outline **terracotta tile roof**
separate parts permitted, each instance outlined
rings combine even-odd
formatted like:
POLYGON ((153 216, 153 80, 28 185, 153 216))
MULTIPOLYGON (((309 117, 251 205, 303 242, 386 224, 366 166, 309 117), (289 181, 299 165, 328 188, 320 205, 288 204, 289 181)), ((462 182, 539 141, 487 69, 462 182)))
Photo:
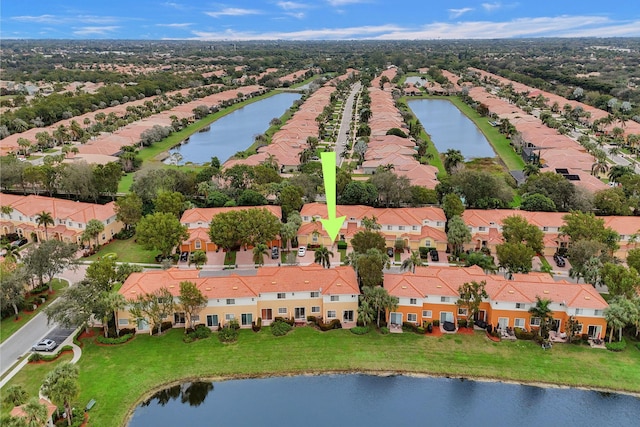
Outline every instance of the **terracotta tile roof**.
MULTIPOLYGON (((446 218, 442 209, 434 207, 402 208, 377 208, 361 205, 337 205, 337 216, 346 216, 348 221, 350 217, 360 221, 366 216, 370 218, 374 215, 380 225, 422 225, 424 220, 437 221, 445 222, 446 218)), ((302 217, 306 216, 311 217, 317 216, 326 217, 326 205, 318 203, 309 203, 304 205, 300 213, 302 217)))
POLYGON ((22 196, 16 196, 5 194, 0 194, 0 206, 10 206, 15 210, 27 217, 34 217, 39 213, 43 211, 49 212, 54 219, 59 219, 70 220, 85 224, 91 219, 96 219, 104 221, 115 216, 115 202, 110 202, 104 205, 72 201, 68 200, 34 195, 22 196))
MULTIPOLYGON (((51 419, 53 413, 57 411, 57 406, 51 402, 43 398, 39 398, 39 403, 45 406, 47 411, 47 419, 51 419)), ((10 412, 11 417, 28 417, 27 413, 23 409, 25 405, 15 406, 10 412)))
POLYGON ((209 208, 194 208, 186 210, 183 214, 180 221, 183 224, 193 224, 193 227, 197 228, 198 227, 197 223, 200 222, 204 224, 209 224, 214 216, 225 212, 246 210, 255 208, 262 209, 266 209, 280 220, 282 217, 281 207, 272 205, 264 205, 262 206, 241 206, 231 207, 209 208))

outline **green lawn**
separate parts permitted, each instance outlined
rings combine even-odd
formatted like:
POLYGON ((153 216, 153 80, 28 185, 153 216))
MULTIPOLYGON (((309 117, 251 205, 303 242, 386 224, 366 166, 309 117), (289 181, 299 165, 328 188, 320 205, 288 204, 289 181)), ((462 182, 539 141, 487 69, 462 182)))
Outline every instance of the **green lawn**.
POLYGON ((3 319, 0 323, 0 343, 4 342, 8 338, 41 311, 61 294, 60 291, 68 286, 68 281, 57 279, 53 279, 53 284, 54 294, 50 295, 45 303, 39 306, 37 310, 33 312, 28 312, 20 311, 18 321, 16 321, 14 316, 3 319))
POLYGON ((87 258, 82 258, 82 260, 88 260, 93 261, 109 253, 117 253, 117 262, 140 263, 155 263, 155 256, 158 255, 158 251, 145 249, 134 241, 134 237, 126 240, 119 240, 115 239, 106 245, 103 245, 97 253, 87 258))
MULTIPOLYGON (((93 397, 97 402, 90 415, 90 426, 111 427, 121 426, 129 410, 151 391, 167 383, 193 378, 246 377, 275 374, 332 371, 387 371, 410 372, 469 377, 473 376, 512 381, 539 382, 640 392, 640 351, 631 343, 621 354, 592 349, 583 345, 555 345, 551 351, 543 351, 531 341, 493 343, 481 331, 473 335, 447 335, 440 337, 420 336, 412 333, 381 335, 374 332, 359 337, 346 330, 322 332, 309 327, 297 328, 285 337, 275 338, 266 327, 259 333, 241 329, 238 343, 222 345, 216 337, 188 344, 182 342, 182 330, 172 330, 162 337, 139 336, 125 345, 106 347, 97 345, 91 340, 86 340, 83 347, 83 355, 79 362, 81 391, 75 407, 83 407, 93 397)), ((34 390, 46 371, 40 365, 29 365, 8 384, 22 384, 29 390, 34 390)))

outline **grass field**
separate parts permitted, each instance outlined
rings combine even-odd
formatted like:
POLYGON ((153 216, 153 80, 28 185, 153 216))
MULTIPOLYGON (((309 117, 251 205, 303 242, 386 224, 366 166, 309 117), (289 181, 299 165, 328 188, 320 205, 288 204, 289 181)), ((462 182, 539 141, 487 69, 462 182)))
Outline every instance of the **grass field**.
POLYGON ((20 311, 19 315, 19 319, 17 322, 13 316, 3 319, 0 323, 0 343, 4 342, 7 339, 36 315, 42 311, 47 306, 58 297, 61 293, 60 291, 69 285, 67 281, 58 279, 53 279, 53 284, 54 294, 50 295, 44 304, 40 305, 36 311, 32 312, 28 312, 20 311))
MULTIPOLYGON (((79 362, 81 391, 75 407, 83 407, 91 399, 98 401, 90 415, 90 426, 111 427, 122 426, 128 412, 149 392, 165 384, 191 378, 241 377, 331 371, 411 372, 450 376, 479 377, 526 382, 548 383, 640 392, 640 351, 631 344, 621 353, 592 349, 584 345, 555 345, 551 351, 543 351, 531 341, 503 342, 496 343, 487 339, 482 331, 469 335, 420 336, 412 333, 381 335, 375 331, 358 337, 346 330, 323 332, 307 327, 295 329, 285 337, 274 337, 266 327, 258 333, 241 329, 238 343, 222 345, 216 337, 187 344, 182 342, 183 330, 175 329, 160 337, 140 335, 127 344, 116 346, 98 346, 90 339, 84 341, 83 355, 79 362)), ((23 384, 27 390, 34 390, 48 370, 41 365, 27 365, 18 377, 11 380, 9 384, 23 384)))
POLYGON ((81 258, 84 260, 94 261, 108 253, 115 253, 118 255, 117 262, 140 263, 150 263, 155 264, 155 257, 160 252, 153 250, 147 250, 135 242, 133 238, 125 240, 119 240, 115 239, 106 245, 103 245, 97 253, 87 258, 81 258))

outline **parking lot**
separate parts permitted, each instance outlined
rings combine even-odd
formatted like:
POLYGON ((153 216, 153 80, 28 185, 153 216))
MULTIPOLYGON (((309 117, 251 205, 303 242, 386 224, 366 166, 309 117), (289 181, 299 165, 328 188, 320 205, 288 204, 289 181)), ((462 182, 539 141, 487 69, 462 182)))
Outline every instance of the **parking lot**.
POLYGON ((56 342, 59 347, 68 337, 72 335, 75 329, 69 329, 57 327, 50 332, 50 333, 46 335, 43 339, 50 339, 56 342))

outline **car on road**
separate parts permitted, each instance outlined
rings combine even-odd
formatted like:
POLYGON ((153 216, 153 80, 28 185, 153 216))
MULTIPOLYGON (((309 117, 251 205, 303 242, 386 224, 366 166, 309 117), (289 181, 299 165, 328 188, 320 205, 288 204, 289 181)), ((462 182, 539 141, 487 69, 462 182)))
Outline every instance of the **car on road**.
POLYGON ((48 352, 52 351, 57 347, 57 343, 53 340, 49 339, 45 339, 37 343, 32 347, 32 351, 48 351, 48 352))
POLYGON ((386 252, 389 257, 393 257, 394 255, 394 248, 388 247, 387 249, 386 247, 386 252))
POLYGON ((432 250, 428 253, 430 253, 431 260, 434 262, 438 262, 439 260, 439 255, 437 251, 438 250, 432 250))
POLYGON ((279 248, 277 247, 273 247, 271 250, 271 258, 274 259, 278 259, 279 257, 279 248))
POLYGON ((11 245, 14 246, 19 246, 19 247, 23 246, 28 243, 28 240, 25 238, 21 238, 21 239, 11 242, 11 245))
POLYGON ((554 254, 553 258, 557 266, 563 268, 561 267, 565 267, 566 263, 563 257, 558 254, 554 254))
POLYGON ((298 248, 298 256, 302 257, 305 256, 306 252, 306 247, 304 246, 302 246, 298 248))

